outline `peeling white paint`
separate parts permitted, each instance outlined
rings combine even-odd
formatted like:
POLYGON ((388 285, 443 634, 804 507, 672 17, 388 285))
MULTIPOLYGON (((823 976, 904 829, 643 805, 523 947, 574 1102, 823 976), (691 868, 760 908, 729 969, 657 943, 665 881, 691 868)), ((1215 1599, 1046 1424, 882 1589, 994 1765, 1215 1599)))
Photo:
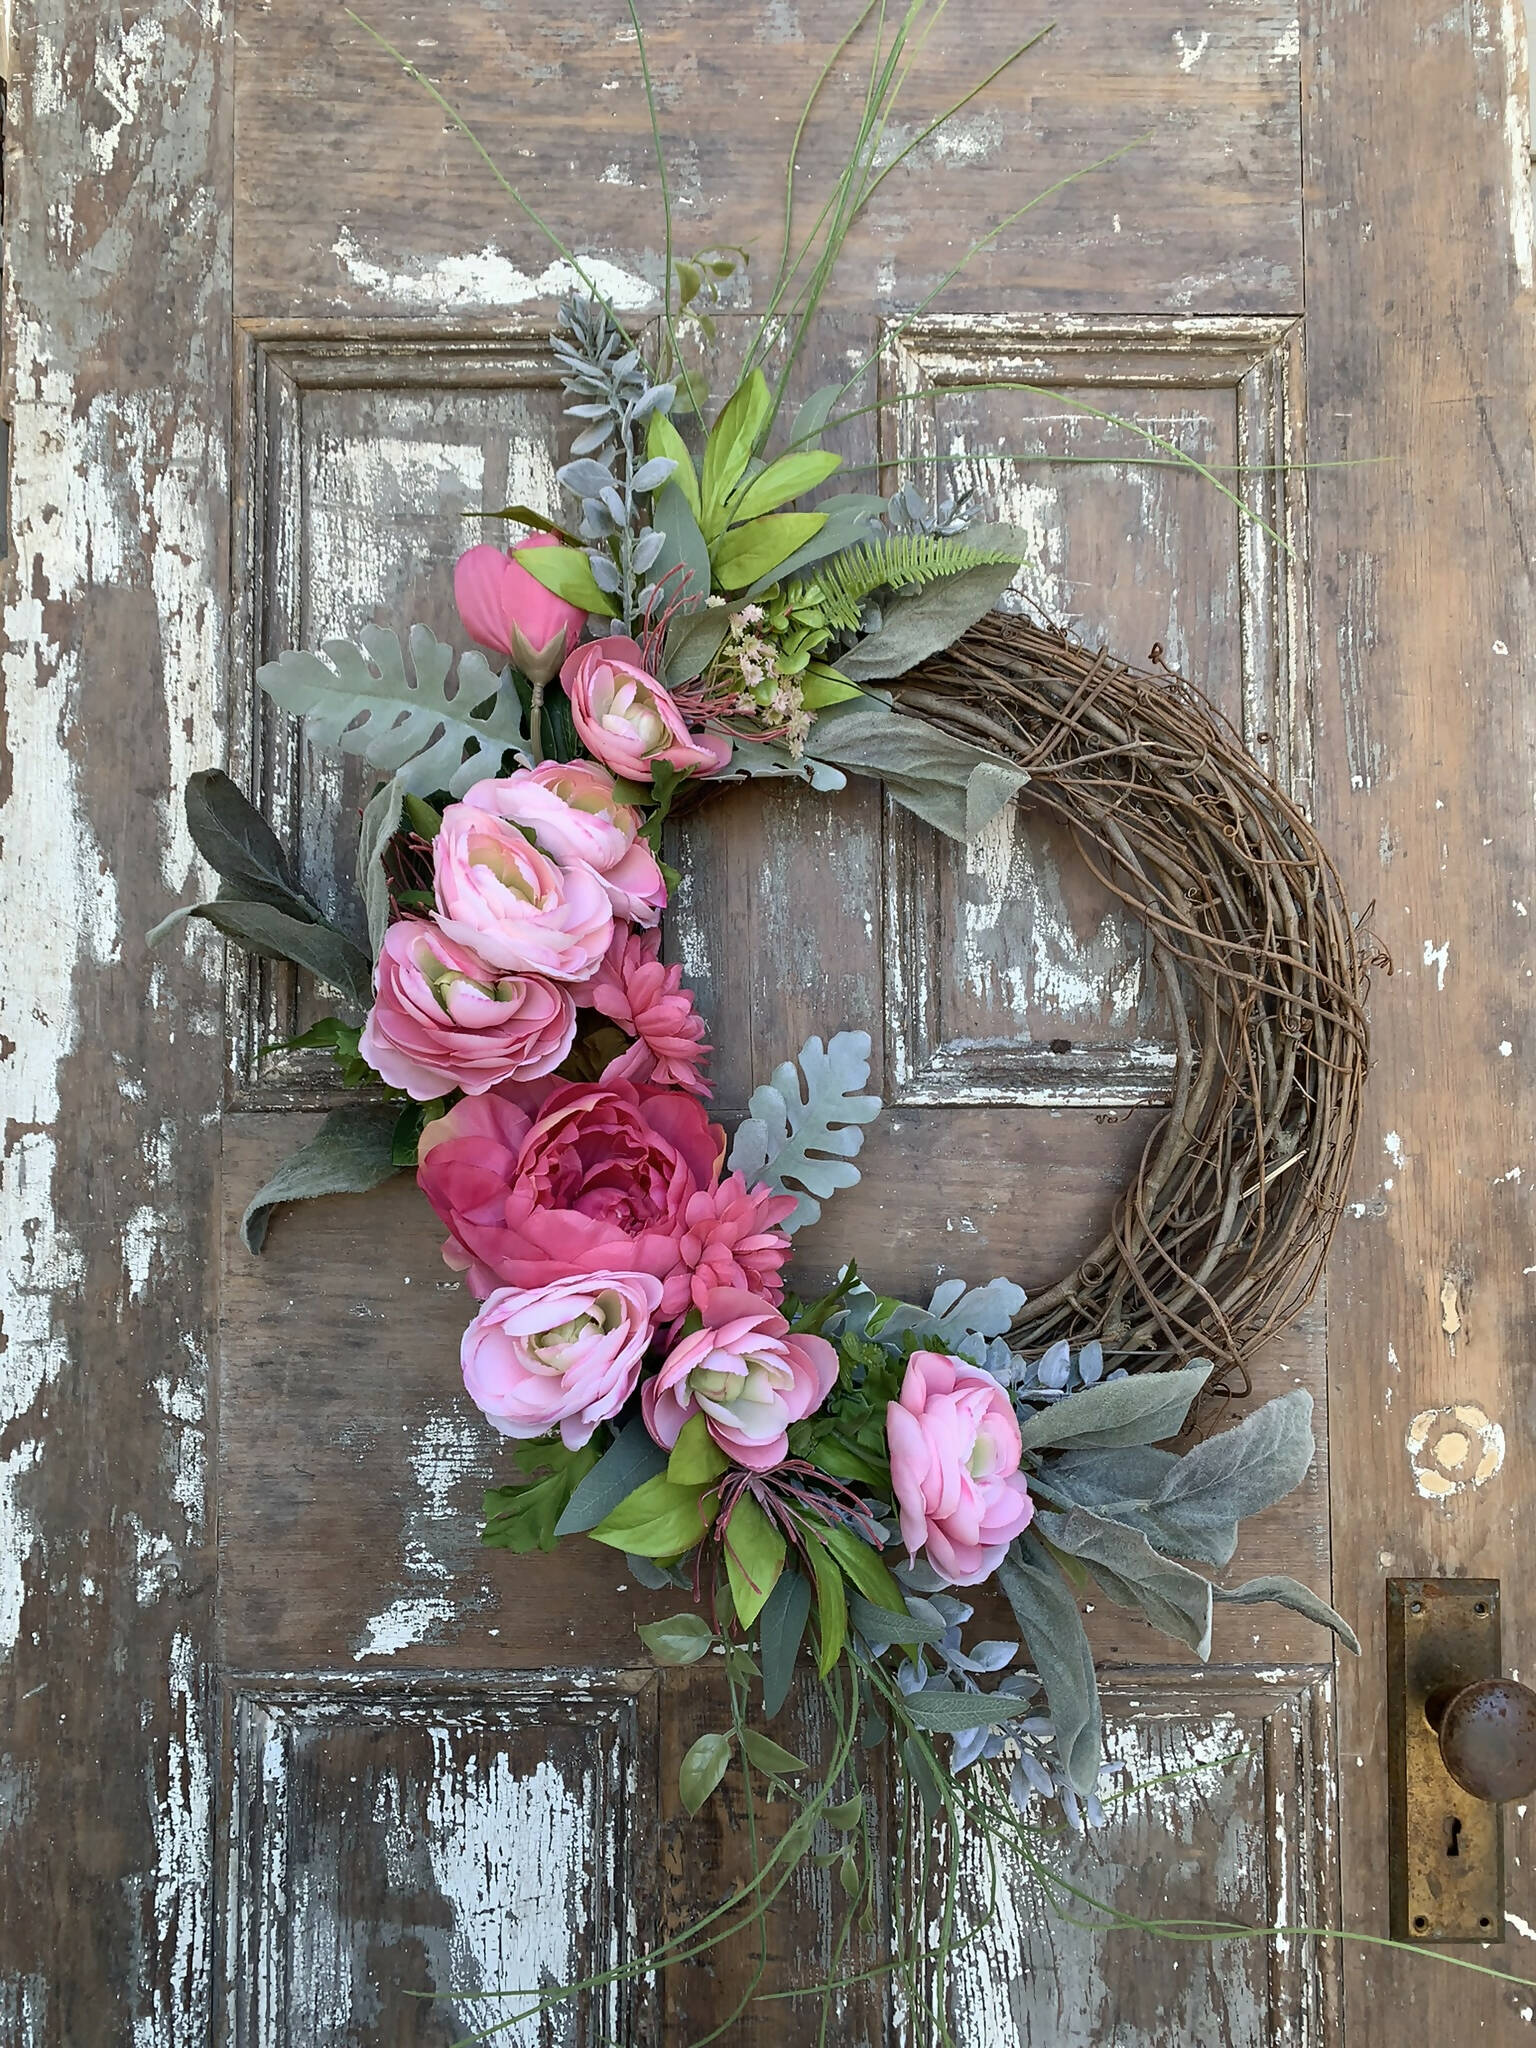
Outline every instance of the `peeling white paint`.
POLYGON ((454 1587, 454 1567, 463 1552, 475 1550, 473 1537, 485 1449, 485 1428, 478 1418, 456 1409, 433 1416, 415 1434, 408 1457, 418 1487, 418 1501, 406 1516, 401 1538, 401 1555, 405 1584, 383 1609, 368 1619, 353 1661, 390 1656, 436 1636, 493 1597, 485 1585, 454 1587), (465 1481, 476 1495, 473 1502, 465 1498, 465 1481))
POLYGON ((1531 111, 1527 76, 1527 33, 1525 12, 1519 0, 1501 0, 1499 38, 1504 70, 1503 128, 1511 166, 1507 184, 1511 251, 1522 289, 1530 289, 1533 281, 1533 258, 1536 254, 1536 204, 1533 200, 1531 153, 1531 111))
POLYGON ((204 2048, 211 2031, 210 1996, 213 1806, 206 1707, 207 1682, 190 1637, 179 1629, 172 1642, 169 1670, 170 1714, 163 1783, 151 1782, 150 1793, 156 1851, 153 1875, 154 1951, 141 1975, 141 1990, 151 1999, 149 2010, 134 2019, 134 2048, 204 2048))
POLYGON ((1184 73, 1191 73, 1203 58, 1211 40, 1210 32, 1202 30, 1194 37, 1182 30, 1174 30, 1172 39, 1179 52, 1179 70, 1184 73))
POLYGON ((1445 1407, 1426 1409, 1415 1415, 1406 1434, 1405 1443, 1417 1492, 1426 1500, 1444 1500, 1486 1484, 1502 1470, 1506 1447, 1504 1431, 1479 1404, 1464 1401, 1445 1407))
POLYGON ((1437 992, 1444 992, 1450 949, 1448 940, 1436 946, 1429 938, 1423 941, 1423 965, 1427 968, 1433 966, 1436 971, 1437 992))
MULTIPOLYGON (((370 259, 345 225, 331 248, 352 283, 374 296, 405 307, 438 313, 515 307, 562 296, 583 288, 583 276, 564 259, 557 259, 535 274, 521 269, 490 243, 478 252, 450 256, 407 270, 393 270, 370 259)), ((619 313, 645 310, 656 302, 657 292, 647 279, 605 258, 581 255, 581 270, 619 313)))

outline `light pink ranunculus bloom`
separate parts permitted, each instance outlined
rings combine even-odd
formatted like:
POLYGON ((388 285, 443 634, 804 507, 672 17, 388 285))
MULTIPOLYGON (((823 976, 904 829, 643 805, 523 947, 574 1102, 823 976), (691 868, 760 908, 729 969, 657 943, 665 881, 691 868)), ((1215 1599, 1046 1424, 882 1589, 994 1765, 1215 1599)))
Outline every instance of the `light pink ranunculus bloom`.
POLYGON ((953 1585, 977 1584, 998 1569, 1010 1543, 1031 1521, 1034 1507, 1019 1467, 1022 1453, 1019 1426, 1005 1390, 986 1371, 951 1355, 917 1350, 909 1360, 899 1401, 887 1404, 887 1439, 902 1536, 911 1560, 925 1547, 932 1566, 953 1585))
POLYGON ((510 656, 530 681, 546 683, 554 676, 581 636, 587 614, 547 589, 515 559, 522 552, 559 545, 555 536, 536 532, 515 543, 510 553, 488 544, 473 547, 456 561, 454 577, 455 598, 465 630, 482 646, 510 656))
POLYGON ((607 956, 584 996, 587 1003, 615 1022, 637 1042, 608 1065, 606 1075, 666 1086, 677 1086, 707 1099, 712 1093, 701 1072, 710 1051, 691 991, 683 986, 680 965, 664 966, 659 960, 660 932, 634 933, 617 928, 607 956))
POLYGON ((594 871, 580 860, 562 865, 533 845, 518 827, 463 801, 448 806, 433 845, 437 923, 450 937, 480 955, 489 965, 509 971, 538 973, 562 982, 581 983, 589 980, 606 953, 614 932, 611 899, 594 871))
POLYGON ((488 779, 474 785, 463 798, 464 803, 532 831, 540 848, 561 864, 583 862, 597 874, 610 900, 615 916, 641 928, 657 925, 668 896, 660 867, 649 846, 638 837, 639 813, 615 798, 612 774, 588 761, 555 762, 551 760, 502 778, 488 779))
POLYGON ((544 1437, 557 1427, 567 1448, 577 1449, 587 1442, 596 1426, 618 1414, 637 1385, 661 1295, 661 1285, 648 1274, 599 1272, 571 1277, 533 1290, 501 1288, 488 1298, 462 1338, 461 1359, 466 1390, 491 1423, 506 1436, 525 1439, 544 1437))
POLYGON ((669 1354, 658 1373, 642 1387, 642 1413, 653 1439, 670 1449, 692 1414, 702 1412, 715 1444, 737 1463, 761 1472, 780 1464, 788 1453, 788 1427, 819 1409, 838 1379, 838 1360, 832 1345, 818 1336, 790 1334, 787 1322, 771 1304, 750 1293, 726 1288, 709 1290, 700 1306, 705 1326, 681 1341, 669 1354))
POLYGON ((679 1317, 689 1305, 691 1272, 682 1254, 691 1199, 717 1182, 726 1136, 694 1098, 682 1091, 607 1083, 545 1082, 496 1090, 457 1103, 423 1132, 418 1148, 418 1184, 452 1235, 443 1252, 449 1264, 467 1272, 470 1288, 482 1298, 499 1286, 537 1287, 583 1272, 643 1271, 662 1282, 664 1319, 679 1317))
POLYGON ((503 1082, 533 1080, 552 1073, 572 1047, 577 1011, 570 991, 540 976, 502 973, 424 919, 403 919, 388 928, 374 969, 375 999, 362 1031, 359 1050, 386 1083, 426 1102, 457 1089, 473 1096, 503 1082))
POLYGON ((707 774, 725 766, 731 757, 731 744, 720 736, 691 733, 672 695, 645 668, 641 650, 631 638, 611 636, 580 646, 562 666, 561 679, 579 736, 589 752, 617 774, 640 783, 654 780, 654 763, 662 760, 680 772, 691 768, 707 774))

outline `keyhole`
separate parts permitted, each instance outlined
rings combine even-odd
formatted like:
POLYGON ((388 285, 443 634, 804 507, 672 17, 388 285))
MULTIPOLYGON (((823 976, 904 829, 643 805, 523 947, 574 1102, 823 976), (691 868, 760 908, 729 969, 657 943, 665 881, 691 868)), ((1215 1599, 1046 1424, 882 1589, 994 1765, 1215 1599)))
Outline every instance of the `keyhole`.
POLYGON ((1461 1819, 1454 1817, 1448 1817, 1443 1824, 1446 1846, 1445 1854, 1449 1857, 1459 1857, 1459 1837, 1462 1827, 1461 1819))

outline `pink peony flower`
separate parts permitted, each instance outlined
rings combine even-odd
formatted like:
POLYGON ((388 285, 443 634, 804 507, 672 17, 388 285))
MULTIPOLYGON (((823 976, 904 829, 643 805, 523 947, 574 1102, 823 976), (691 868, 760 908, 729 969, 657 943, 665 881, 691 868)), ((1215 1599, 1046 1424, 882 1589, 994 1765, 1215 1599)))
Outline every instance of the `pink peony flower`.
POLYGON ((670 1450, 690 1416, 700 1411, 717 1446, 738 1463, 761 1472, 779 1464, 788 1454, 787 1428, 818 1409, 837 1381, 838 1361, 832 1345, 818 1336, 790 1334, 787 1322, 770 1303, 742 1290, 710 1289, 700 1305, 705 1327, 682 1340, 642 1389, 642 1413, 655 1442, 670 1450))
POLYGON ((537 975, 504 975, 423 919, 397 921, 386 932, 374 973, 375 999, 361 1034, 360 1052, 390 1086, 403 1089, 417 1101, 430 1101, 457 1088, 475 1096, 504 1081, 532 1080, 550 1074, 568 1054, 575 1034, 576 1006, 569 991, 537 975))
POLYGON ((578 647, 561 668, 561 682, 569 700, 576 729, 588 751, 617 774, 638 782, 652 781, 655 761, 662 760, 680 772, 692 768, 707 773, 726 766, 731 756, 731 743, 714 735, 692 734, 671 694, 645 669, 640 648, 628 637, 612 636, 578 647))
POLYGON ((592 869, 604 886, 616 917, 646 928, 657 924, 668 895, 660 868, 648 845, 638 838, 638 812, 615 799, 611 774, 595 764, 580 760, 567 763, 547 761, 504 778, 488 779, 473 786, 464 797, 465 804, 532 831, 541 850, 563 865, 579 861, 592 869))
POLYGON ((680 1247, 685 1264, 691 1269, 691 1293, 699 1307, 712 1289, 723 1288, 748 1292, 776 1304, 784 1292, 781 1270, 791 1251, 790 1239, 777 1227, 795 1208, 795 1197, 775 1194, 761 1183, 749 1189, 739 1171, 690 1198, 685 1215, 687 1230, 680 1247))
POLYGON ((521 829, 467 803, 449 804, 433 846, 437 922, 449 937, 470 948, 493 967, 542 974, 560 982, 586 982, 605 955, 613 935, 613 913, 608 895, 594 870, 577 860, 564 867, 531 844, 521 829))
POLYGON ((1022 1453, 1019 1427, 1005 1390, 985 1371, 951 1355, 917 1350, 908 1363, 899 1401, 887 1404, 887 1432, 893 1487, 910 1560, 925 1546, 933 1567, 954 1585, 978 1584, 998 1568, 1010 1543, 1032 1520, 1033 1504, 1019 1469, 1022 1453))
POLYGON ((682 1252, 690 1200, 717 1181, 725 1138, 696 1100, 682 1092, 604 1081, 595 1084, 542 1082, 464 1099, 424 1131, 418 1150, 418 1182, 451 1234, 444 1256, 467 1273, 472 1292, 483 1298, 499 1285, 533 1288, 579 1274, 639 1271, 662 1282, 661 1315, 673 1319, 688 1306, 690 1273, 682 1252))
POLYGON ((492 1292, 463 1336, 461 1358, 466 1389, 490 1422, 505 1435, 527 1439, 545 1436, 558 1426, 566 1448, 577 1449, 588 1441, 598 1423, 614 1417, 631 1397, 639 1378, 661 1292, 660 1284, 647 1273, 599 1272, 564 1280, 530 1291, 509 1287, 492 1292))
POLYGON ((455 598, 465 630, 482 646, 510 656, 529 681, 548 682, 577 643, 584 628, 586 613, 550 592, 515 559, 519 553, 560 544, 554 536, 536 532, 515 543, 509 554, 489 544, 473 547, 456 561, 454 578, 455 598))
POLYGON ((610 949, 585 995, 585 1000, 638 1041, 609 1065, 605 1076, 678 1087, 707 1098, 711 1092, 700 1071, 710 1051, 691 991, 682 986, 682 968, 660 964, 660 932, 632 933, 617 928, 610 949))

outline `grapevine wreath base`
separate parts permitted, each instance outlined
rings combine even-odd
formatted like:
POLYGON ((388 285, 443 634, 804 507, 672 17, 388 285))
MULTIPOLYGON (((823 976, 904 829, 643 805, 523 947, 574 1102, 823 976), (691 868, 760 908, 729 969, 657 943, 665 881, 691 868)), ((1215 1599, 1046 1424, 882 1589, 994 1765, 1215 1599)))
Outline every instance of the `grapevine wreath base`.
POLYGON ((1195 1349, 1216 1357, 1230 1392, 1247 1392, 1246 1356, 1295 1316, 1316 1288, 1349 1180, 1367 1061, 1366 958, 1333 863, 1304 814, 1259 766, 1221 715, 1176 674, 1141 671, 1024 616, 992 613, 948 649, 890 685, 896 706, 1016 763, 1030 776, 1026 800, 1063 820, 1095 875, 1144 923, 1176 1043, 1172 1104, 1152 1135, 1103 1241, 1069 1274, 1031 1299, 1009 1334, 1022 1352, 1092 1334, 1132 1369, 1182 1362, 1195 1349))

